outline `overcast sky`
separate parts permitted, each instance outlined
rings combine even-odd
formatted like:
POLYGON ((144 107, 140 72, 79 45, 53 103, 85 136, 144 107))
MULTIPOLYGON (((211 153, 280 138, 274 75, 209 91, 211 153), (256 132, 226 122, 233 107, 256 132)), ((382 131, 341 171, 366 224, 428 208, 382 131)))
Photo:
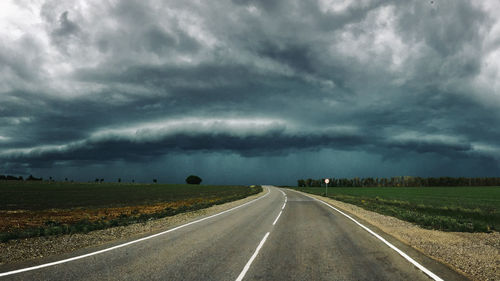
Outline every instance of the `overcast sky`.
POLYGON ((500 2, 496 0, 469 1, 461 0, 409 1, 355 0, 281 1, 256 0, 212 1, 67 1, 17 0, 0 2, 0 174, 30 175, 87 181, 99 178, 143 181, 180 182, 189 174, 198 174, 208 184, 257 183, 292 184, 299 178, 389 176, 500 176, 500 2))

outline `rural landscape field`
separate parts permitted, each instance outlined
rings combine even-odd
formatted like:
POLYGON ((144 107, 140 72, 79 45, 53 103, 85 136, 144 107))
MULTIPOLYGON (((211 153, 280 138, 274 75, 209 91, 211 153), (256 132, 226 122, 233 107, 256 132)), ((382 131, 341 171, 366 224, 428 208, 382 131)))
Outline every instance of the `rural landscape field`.
POLYGON ((0 241, 4 242, 16 238, 21 238, 62 234, 80 233, 109 227, 126 225, 208 207, 214 205, 236 200, 259 192, 263 189, 259 186, 214 186, 179 184, 137 184, 115 183, 80 183, 58 182, 0 181, 0 241))
MULTIPOLYGON (((500 227, 500 187, 492 186, 485 187, 477 186, 454 187, 449 186, 445 187, 329 187, 327 197, 359 206, 365 209, 396 217, 419 225, 426 228, 448 231, 483 232, 498 231, 500 227)), ((325 187, 296 187, 297 190, 324 196, 327 191, 325 187)))
POLYGON ((0 267, 0 280, 223 280, 238 281, 269 280, 500 281, 500 0, 288 0, 284 1, 246 0, 194 1, 173 0, 0 0, 0 267))

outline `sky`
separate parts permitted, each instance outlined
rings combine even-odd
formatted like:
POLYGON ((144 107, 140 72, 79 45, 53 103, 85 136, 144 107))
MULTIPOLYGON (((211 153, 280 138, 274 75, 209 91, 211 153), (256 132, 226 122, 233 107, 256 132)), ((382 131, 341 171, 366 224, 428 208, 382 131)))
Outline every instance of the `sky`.
POLYGON ((197 174, 208 184, 294 184, 298 178, 421 176, 500 176, 500 2, 496 0, 469 1, 461 0, 409 1, 359 0, 303 0, 269 1, 265 0, 175 1, 89 1, 17 0, 0 2, 0 174, 29 175, 86 181, 96 179, 151 182, 154 177, 163 183, 181 183, 190 174, 197 174))

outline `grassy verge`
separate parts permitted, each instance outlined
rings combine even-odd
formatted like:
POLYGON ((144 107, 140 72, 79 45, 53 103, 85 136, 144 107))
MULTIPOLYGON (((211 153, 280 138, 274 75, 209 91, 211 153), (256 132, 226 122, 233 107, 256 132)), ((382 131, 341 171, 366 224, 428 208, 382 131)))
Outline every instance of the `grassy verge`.
MULTIPOLYGON (((422 187, 416 188, 408 187, 404 188, 398 187, 366 187, 364 188, 329 188, 328 197, 337 200, 356 205, 365 209, 394 217, 417 224, 425 228, 446 231, 475 232, 500 231, 500 187, 422 187)), ((325 196, 325 188, 309 187, 299 187, 294 189, 310 193, 325 196)))
POLYGON ((244 198, 262 191, 262 187, 258 186, 247 187, 243 186, 204 186, 182 185, 161 185, 75 184, 35 184, 31 183, 23 184, 16 183, 12 185, 0 185, 0 212, 4 216, 0 236, 0 242, 4 242, 14 239, 53 235, 81 233, 118 226, 123 226, 174 215, 185 212, 197 210, 224 203, 244 198), (89 218, 77 219, 82 212, 89 218), (19 228, 19 221, 28 221, 19 228), (156 208, 151 209, 147 204, 155 204, 156 208), (166 206, 160 210, 157 206, 166 206), (37 196, 31 193, 37 194, 40 199, 36 200, 37 196), (10 198, 11 202, 4 198, 10 198))

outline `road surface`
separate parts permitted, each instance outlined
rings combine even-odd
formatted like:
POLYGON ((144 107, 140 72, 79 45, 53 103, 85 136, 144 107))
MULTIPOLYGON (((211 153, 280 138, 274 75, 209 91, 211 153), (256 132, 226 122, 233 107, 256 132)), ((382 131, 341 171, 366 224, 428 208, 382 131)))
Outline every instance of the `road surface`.
MULTIPOLYGON (((0 276, 8 271, 12 274, 1 276, 0 280, 432 280, 427 274, 354 222, 328 206, 294 191, 266 186, 267 194, 241 207, 190 224, 142 241, 100 253, 93 253, 106 248, 85 249, 77 253, 35 261, 30 264, 0 266, 0 276), (41 268, 15 273, 11 271, 41 264, 41 268), (63 260, 89 252, 89 256, 69 261, 63 260), (42 264, 62 260, 59 264, 46 266, 42 264)), ((443 266, 409 249, 403 251, 426 266, 431 266, 430 272, 446 280, 467 280, 443 266)))

